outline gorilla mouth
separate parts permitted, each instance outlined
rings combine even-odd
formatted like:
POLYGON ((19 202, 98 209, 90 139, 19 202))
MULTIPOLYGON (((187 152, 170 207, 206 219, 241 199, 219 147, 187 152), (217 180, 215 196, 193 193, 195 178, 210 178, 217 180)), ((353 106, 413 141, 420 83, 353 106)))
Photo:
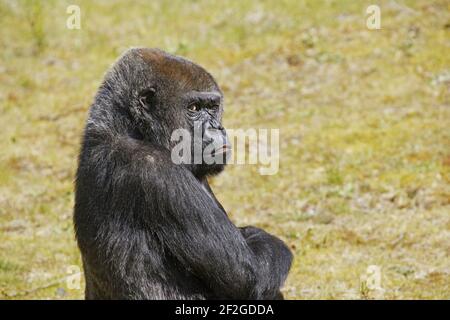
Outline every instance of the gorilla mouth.
POLYGON ((214 153, 217 154, 225 154, 230 152, 232 148, 231 147, 230 145, 225 144, 215 150, 214 153))

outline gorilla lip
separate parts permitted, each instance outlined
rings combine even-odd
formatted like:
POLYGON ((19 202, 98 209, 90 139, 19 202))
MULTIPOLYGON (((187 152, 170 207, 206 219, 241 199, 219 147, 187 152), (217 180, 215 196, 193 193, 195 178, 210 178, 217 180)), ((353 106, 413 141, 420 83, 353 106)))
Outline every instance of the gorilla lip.
POLYGON ((222 146, 215 150, 215 154, 219 154, 226 153, 230 151, 231 151, 231 146, 229 145, 222 145, 222 146))

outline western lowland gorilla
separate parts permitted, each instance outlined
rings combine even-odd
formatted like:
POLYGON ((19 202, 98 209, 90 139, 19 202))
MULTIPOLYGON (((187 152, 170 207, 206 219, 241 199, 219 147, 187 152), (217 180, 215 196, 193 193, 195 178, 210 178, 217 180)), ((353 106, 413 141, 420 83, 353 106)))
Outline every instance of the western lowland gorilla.
MULTIPOLYGON (((258 228, 250 226, 238 228, 231 222, 209 186, 207 177, 223 171, 224 164, 188 163, 175 164, 171 156, 171 149, 175 146, 170 134, 177 129, 194 130, 194 122, 202 122, 203 137, 202 148, 216 135, 226 140, 226 134, 221 122, 223 107, 223 95, 213 77, 203 68, 185 59, 157 49, 135 48, 127 51, 108 71, 91 107, 84 132, 76 180, 74 219, 76 237, 81 251, 86 283, 86 299, 283 299, 280 289, 286 278, 292 262, 292 254, 286 245, 279 239, 258 228)), ((230 152, 226 142, 214 150, 218 154, 230 152)))

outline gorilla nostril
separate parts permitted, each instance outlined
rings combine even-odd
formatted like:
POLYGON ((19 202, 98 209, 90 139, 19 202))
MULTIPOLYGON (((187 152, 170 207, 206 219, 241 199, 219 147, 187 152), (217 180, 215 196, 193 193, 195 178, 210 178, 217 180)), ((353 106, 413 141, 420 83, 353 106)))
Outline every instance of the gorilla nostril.
POLYGON ((224 129, 224 128, 220 122, 215 122, 212 127, 213 127, 214 130, 223 131, 224 129))

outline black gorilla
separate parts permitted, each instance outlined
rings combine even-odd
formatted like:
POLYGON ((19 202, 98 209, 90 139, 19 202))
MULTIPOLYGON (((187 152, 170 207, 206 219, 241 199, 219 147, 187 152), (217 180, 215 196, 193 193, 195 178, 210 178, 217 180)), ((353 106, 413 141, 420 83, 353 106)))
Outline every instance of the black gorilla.
MULTIPOLYGON (((171 133, 179 127, 194 131, 194 120, 201 120, 204 139, 202 146, 214 135, 226 140, 226 134, 220 123, 223 109, 223 96, 213 77, 201 67, 187 60, 156 49, 131 49, 120 58, 106 75, 91 107, 84 134, 77 173, 74 218, 76 237, 81 251, 86 281, 86 299, 273 299, 282 298, 280 290, 291 266, 292 254, 281 240, 255 227, 237 228, 229 219, 209 187, 206 177, 221 172, 223 164, 190 163, 174 164, 171 157, 171 133)), ((215 152, 219 154, 229 152, 225 141, 215 152)))

